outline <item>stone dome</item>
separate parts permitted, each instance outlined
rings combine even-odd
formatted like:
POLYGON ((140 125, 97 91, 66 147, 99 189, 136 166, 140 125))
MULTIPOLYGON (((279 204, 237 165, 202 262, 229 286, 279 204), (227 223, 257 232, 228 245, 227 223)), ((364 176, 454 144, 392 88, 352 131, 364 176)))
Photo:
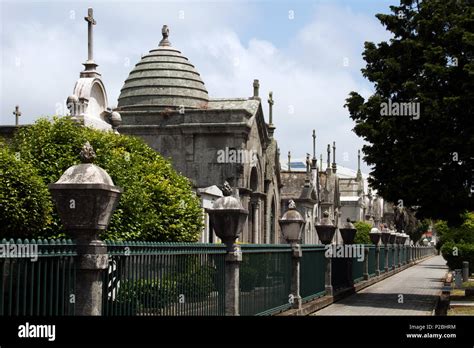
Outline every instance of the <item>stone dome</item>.
POLYGON ((161 109, 171 108, 176 109, 181 107, 188 108, 206 108, 209 100, 207 91, 200 75, 186 57, 182 55, 180 51, 172 47, 168 40, 169 30, 166 24, 162 30, 163 38, 156 49, 152 49, 148 54, 143 56, 130 73, 123 86, 118 101, 118 107, 122 110, 141 110, 153 107, 161 109))
POLYGON ((103 184, 113 186, 114 184, 111 178, 107 172, 103 169, 93 164, 89 163, 83 163, 76 165, 72 166, 67 169, 56 183, 57 184, 103 184))

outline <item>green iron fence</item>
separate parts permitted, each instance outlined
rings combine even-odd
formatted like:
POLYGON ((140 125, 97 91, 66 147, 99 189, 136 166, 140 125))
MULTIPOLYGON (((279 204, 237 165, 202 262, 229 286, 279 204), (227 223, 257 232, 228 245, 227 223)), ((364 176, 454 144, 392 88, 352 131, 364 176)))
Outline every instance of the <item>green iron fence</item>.
POLYGON ((75 291, 75 275, 74 258, 76 254, 75 246, 71 240, 19 240, 15 242, 12 238, 8 241, 4 239, 1 241, 0 274, 0 315, 13 316, 21 315, 40 316, 74 315, 75 291))
POLYGON ((164 316, 209 315, 225 315, 224 299, 225 292, 224 266, 226 250, 223 244, 132 242, 107 242, 109 257, 109 268, 104 274, 103 305, 103 315, 160 315, 164 316))
POLYGON ((292 265, 292 251, 290 245, 241 245, 242 255, 242 262, 240 266, 240 314, 244 316, 255 315, 269 315, 287 309, 291 307, 291 287, 292 265))
POLYGON ((352 274, 353 282, 355 283, 359 282, 363 280, 364 262, 363 260, 359 260, 356 256, 355 258, 352 258, 352 274))
POLYGON ((393 267, 394 263, 394 252, 393 245, 389 245, 387 246, 388 250, 388 266, 389 270, 393 267))
POLYGON ((380 273, 381 273, 385 272, 385 257, 386 249, 384 245, 380 245, 379 260, 379 269, 380 273))
POLYGON ((303 302, 306 302, 326 294, 325 289, 325 270, 326 266, 325 249, 324 245, 302 245, 302 255, 300 269, 300 292, 303 302))
POLYGON ((368 245, 369 251, 368 258, 369 256, 368 263, 368 270, 369 276, 375 276, 376 272, 376 247, 373 245, 368 245))

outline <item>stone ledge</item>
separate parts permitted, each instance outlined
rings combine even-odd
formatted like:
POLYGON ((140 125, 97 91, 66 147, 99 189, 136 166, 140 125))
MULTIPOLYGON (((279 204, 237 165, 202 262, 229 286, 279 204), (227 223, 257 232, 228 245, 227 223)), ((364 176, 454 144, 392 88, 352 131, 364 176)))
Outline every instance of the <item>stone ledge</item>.
POLYGON ((427 259, 437 255, 430 255, 409 263, 393 270, 391 270, 378 276, 373 276, 368 280, 362 281, 349 288, 339 290, 332 296, 324 296, 307 302, 303 304, 301 309, 292 309, 275 314, 275 316, 306 316, 322 309, 336 302, 357 292, 378 282, 396 274, 427 259))

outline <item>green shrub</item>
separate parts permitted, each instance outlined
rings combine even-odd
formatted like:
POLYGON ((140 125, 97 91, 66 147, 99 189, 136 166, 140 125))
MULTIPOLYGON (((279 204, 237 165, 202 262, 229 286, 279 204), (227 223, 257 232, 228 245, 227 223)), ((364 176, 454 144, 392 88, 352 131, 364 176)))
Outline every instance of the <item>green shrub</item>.
POLYGON ((0 238, 8 238, 15 237, 24 238, 33 235, 42 235, 45 229, 51 222, 52 205, 47 187, 33 166, 21 160, 21 157, 9 150, 6 145, 0 140, 0 238))
MULTIPOLYGON (((120 240, 173 241, 177 242, 196 241, 202 228, 202 213, 198 199, 193 192, 189 180, 175 171, 169 162, 138 138, 76 126, 69 118, 55 118, 51 121, 43 118, 39 120, 32 126, 20 129, 15 135, 12 144, 14 150, 20 153, 21 159, 35 168, 46 184, 55 182, 68 167, 79 163, 79 153, 84 143, 88 140, 95 149, 97 157, 94 163, 107 171, 116 185, 122 187, 124 191, 113 215, 108 230, 102 235, 102 239, 120 240)), ((57 214, 53 211, 52 222, 48 227, 47 236, 52 237, 63 236, 60 221, 57 214)), ((35 226, 28 226, 32 237, 36 237, 35 226)), ((49 199, 49 193, 43 193, 49 199)))
POLYGON ((372 227, 369 223, 362 221, 356 221, 354 224, 355 228, 356 226, 357 231, 354 242, 357 244, 371 244, 370 238, 369 234, 372 227))
POLYGON ((441 248, 442 255, 447 262, 448 267, 453 270, 462 268, 462 261, 468 261, 471 269, 474 264, 474 244, 462 243, 456 243, 452 241, 447 241, 441 248))
POLYGON ((136 315, 139 311, 147 308, 160 309, 178 301, 178 293, 176 289, 176 284, 171 281, 164 280, 160 281, 154 280, 142 279, 133 281, 131 280, 123 281, 118 289, 114 306, 123 308, 125 313, 132 315, 136 315), (131 311, 131 313, 127 313, 127 311, 131 311))

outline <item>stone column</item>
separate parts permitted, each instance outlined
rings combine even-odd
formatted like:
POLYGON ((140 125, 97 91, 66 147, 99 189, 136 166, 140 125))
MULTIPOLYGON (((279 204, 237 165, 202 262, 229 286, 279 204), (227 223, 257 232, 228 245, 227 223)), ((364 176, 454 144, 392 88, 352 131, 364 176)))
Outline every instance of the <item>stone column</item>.
POLYGON ((253 206, 252 213, 252 230, 253 235, 252 236, 252 240, 254 244, 258 244, 260 240, 259 235, 260 230, 259 225, 259 202, 257 201, 253 203, 252 208, 253 206))
POLYGON ((387 273, 389 269, 388 263, 389 261, 389 257, 388 257, 390 250, 389 251, 389 246, 390 245, 386 244, 384 249, 385 255, 385 265, 384 270, 385 268, 385 273, 387 273))
POLYGON ((369 278, 369 248, 365 247, 364 248, 364 269, 363 276, 364 280, 368 280, 369 278))
POLYGON ((332 278, 332 259, 331 257, 327 257, 325 258, 326 262, 325 279, 325 287, 326 295, 331 296, 333 296, 334 292, 333 293, 332 278))
POLYGON ((80 238, 76 240, 77 246, 77 251, 76 282, 76 295, 75 299, 76 309, 75 314, 83 316, 98 316, 102 314, 102 301, 103 279, 103 273, 108 267, 108 258, 106 245, 103 241, 80 238))
POLYGON ((240 316, 239 311, 240 281, 239 276, 240 268, 240 264, 242 261, 242 254, 240 248, 236 245, 234 245, 234 249, 232 251, 228 251, 225 257, 225 316, 240 316))
POLYGON ((292 252, 292 276, 291 293, 293 296, 293 302, 292 307, 296 309, 301 309, 302 305, 302 299, 300 295, 300 264, 302 256, 302 250, 300 244, 291 244, 292 252))
POLYGON ((376 245, 375 252, 375 265, 376 269, 375 272, 376 276, 379 276, 380 274, 380 245, 376 245))
POLYGON ((396 266, 395 258, 396 246, 394 243, 392 246, 392 260, 393 264, 392 266, 392 270, 395 270, 396 266))
POLYGON ((401 257, 402 253, 401 252, 402 245, 400 244, 398 244, 398 267, 400 268, 402 264, 401 257))

